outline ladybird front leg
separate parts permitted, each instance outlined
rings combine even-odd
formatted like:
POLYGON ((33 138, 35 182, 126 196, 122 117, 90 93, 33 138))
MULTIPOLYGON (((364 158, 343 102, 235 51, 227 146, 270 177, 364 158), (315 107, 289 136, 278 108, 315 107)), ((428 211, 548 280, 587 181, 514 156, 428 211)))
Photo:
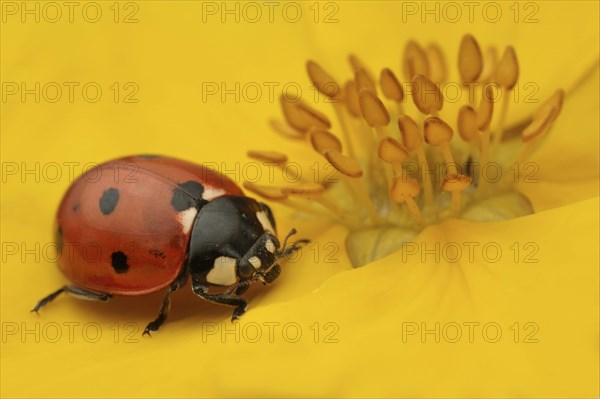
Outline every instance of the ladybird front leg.
POLYGON ((245 280, 240 282, 239 282, 229 288, 225 291, 226 294, 230 294, 234 292, 235 292, 235 295, 241 295, 245 293, 249 287, 250 286, 250 282, 249 280, 245 280))
POLYGON ((47 304, 53 300, 62 293, 65 292, 71 295, 80 299, 96 301, 106 301, 112 297, 112 295, 105 293, 100 293, 91 291, 72 285, 66 285, 58 290, 43 298, 39 301, 37 303, 31 311, 38 313, 39 309, 47 304))
MULTIPOLYGON (((247 308, 247 300, 242 296, 233 294, 229 292, 212 294, 207 293, 208 287, 201 282, 195 279, 192 279, 192 289, 194 294, 210 302, 227 305, 235 307, 231 320, 234 321, 244 314, 247 308)), ((236 293, 240 291, 244 292, 247 287, 239 286, 236 290, 236 293)))
POLYGON ((245 293, 248 289, 250 285, 251 284, 247 281, 244 281, 236 288, 235 293, 237 295, 241 295, 245 293))

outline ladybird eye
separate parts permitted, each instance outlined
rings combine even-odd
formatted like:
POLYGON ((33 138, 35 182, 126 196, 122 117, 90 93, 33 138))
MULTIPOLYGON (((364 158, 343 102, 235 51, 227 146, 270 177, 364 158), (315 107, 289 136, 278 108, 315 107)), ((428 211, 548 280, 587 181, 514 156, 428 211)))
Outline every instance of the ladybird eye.
POLYGON ((238 273, 240 277, 246 279, 250 278, 253 274, 254 273, 254 269, 249 263, 245 262, 241 262, 238 266, 238 273))

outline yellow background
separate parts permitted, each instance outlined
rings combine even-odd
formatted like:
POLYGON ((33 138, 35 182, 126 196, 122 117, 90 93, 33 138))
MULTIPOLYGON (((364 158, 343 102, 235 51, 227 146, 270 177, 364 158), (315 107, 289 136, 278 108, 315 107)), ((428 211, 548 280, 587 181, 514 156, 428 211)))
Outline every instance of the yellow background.
MULTIPOLYGON (((280 13, 286 3, 278 3, 271 23, 267 8, 258 3, 264 16, 254 24, 245 3, 227 3, 241 11, 240 22, 229 16, 202 14, 207 3, 188 1, 117 2, 118 22, 114 21, 115 2, 98 2, 103 15, 97 23, 86 22, 81 13, 86 3, 78 3, 71 23, 64 5, 62 18, 55 23, 5 11, 21 2, 2 3, 1 53, 3 92, 1 121, 3 177, 1 204, 3 256, 1 270, 1 393, 3 397, 136 397, 277 396, 450 396, 578 397, 598 395, 597 275, 598 203, 593 199, 500 225, 492 233, 483 225, 447 224, 423 233, 421 240, 459 240, 465 232, 502 243, 503 248, 535 239, 541 249, 541 263, 519 271, 509 262, 488 274, 466 265, 483 283, 465 295, 460 273, 449 271, 430 280, 395 261, 352 270, 343 252, 343 230, 288 218, 289 212, 276 206, 281 233, 295 225, 307 238, 317 237, 319 251, 304 252, 302 261, 288 266, 272 288, 252 290, 250 309, 237 327, 246 331, 225 335, 230 311, 195 299, 187 286, 175 296, 171 316, 161 331, 152 338, 141 337, 141 329, 154 317, 162 295, 115 299, 107 303, 89 303, 62 296, 36 316, 28 312, 38 299, 64 284, 64 279, 42 250, 50 241, 54 212, 70 181, 68 163, 80 174, 84 165, 134 153, 162 153, 197 162, 224 163, 241 183, 246 150, 251 148, 293 151, 293 146, 268 130, 267 119, 280 114, 276 97, 285 83, 300 84, 305 96, 310 96, 304 69, 305 59, 318 59, 338 76, 350 76, 344 57, 352 51, 362 56, 375 71, 387 65, 397 70, 405 40, 440 41, 452 67, 461 36, 470 31, 484 43, 516 46, 523 67, 521 79, 539 82, 541 100, 559 86, 568 87, 598 55, 598 2, 538 2, 538 23, 522 23, 527 10, 522 2, 517 24, 508 3, 500 3, 505 17, 492 25, 476 11, 473 24, 465 14, 457 23, 404 14, 406 2, 302 2, 302 18, 293 24, 280 13), (403 320, 433 324, 465 321, 498 322, 507 338, 494 345, 481 339, 455 344, 402 340, 403 320), (224 82, 228 88, 256 83, 264 90, 257 102, 209 96, 203 101, 202 84, 224 82), (32 86, 56 82, 65 89, 58 103, 6 94, 6 82, 32 86), (539 327, 539 343, 514 343, 509 326, 535 321, 539 327), (297 323, 303 335, 297 343, 277 329, 272 343, 265 339, 267 323, 297 323), (80 88, 91 81, 103 88, 102 98, 94 104, 83 99, 80 88), (125 103, 126 84, 133 82, 139 88, 134 103, 125 103), (5 249, 14 244, 33 250, 37 255, 7 254, 5 249), (255 323, 260 326, 263 337, 258 343, 247 342, 255 323), (73 103, 69 102, 64 82, 78 82, 73 103), (327 243, 337 244, 332 263, 324 261, 327 243), (273 102, 265 82, 277 82, 273 102), (428 297, 434 298, 435 306, 416 306, 428 297), (124 23, 125 16, 134 11, 137 23, 124 23), (540 281, 535 285, 520 283, 521 278, 540 281), (100 326, 101 337, 94 343, 95 326, 100 326), (114 81, 122 92, 114 101, 114 81), (61 337, 52 343, 57 324, 61 337), (62 176, 53 179, 57 163, 62 176), (74 323, 71 341, 67 323, 74 323), (17 174, 5 174, 16 164, 17 174), (332 23, 323 23, 331 12, 332 23), (35 171, 24 175, 24 167, 35 171)), ((597 135, 597 79, 588 93, 589 123, 583 126, 597 135)), ((529 114, 536 104, 525 104, 514 111, 513 118, 529 114)), ((595 156, 596 143, 581 150, 595 156)), ((595 195, 572 196, 579 202, 595 195)), ((574 142, 578 132, 567 131, 574 142)))

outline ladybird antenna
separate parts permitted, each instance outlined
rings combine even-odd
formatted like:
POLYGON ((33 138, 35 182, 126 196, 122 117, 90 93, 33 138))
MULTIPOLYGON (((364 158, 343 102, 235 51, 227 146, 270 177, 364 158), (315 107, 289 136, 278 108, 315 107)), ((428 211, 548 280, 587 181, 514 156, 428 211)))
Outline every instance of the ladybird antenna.
POLYGON ((282 247, 284 251, 285 249, 288 241, 291 236, 297 233, 297 230, 294 228, 292 228, 288 234, 287 234, 285 238, 282 247))
POLYGON ((292 227, 292 229, 286 236, 282 245, 282 249, 278 251, 277 257, 282 258, 286 257, 295 251, 300 249, 302 245, 311 242, 306 239, 299 240, 294 242, 287 246, 289 238, 293 235, 297 233, 296 229, 292 227))

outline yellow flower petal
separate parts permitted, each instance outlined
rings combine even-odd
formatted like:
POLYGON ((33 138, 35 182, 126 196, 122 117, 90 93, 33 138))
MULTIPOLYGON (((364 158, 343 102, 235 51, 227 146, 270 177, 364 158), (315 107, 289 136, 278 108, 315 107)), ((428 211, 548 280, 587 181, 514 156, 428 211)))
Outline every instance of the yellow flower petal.
POLYGON ((291 374, 287 368, 270 368, 271 385, 267 387, 248 374, 240 385, 229 385, 225 395, 281 394, 292 391, 301 396, 345 394, 396 397, 413 395, 459 397, 467 393, 476 396, 529 396, 534 392, 542 396, 594 396, 597 390, 598 358, 597 348, 598 330, 598 220, 589 216, 598 212, 598 198, 559 209, 501 223, 486 224, 452 221, 425 230, 414 242, 417 247, 432 250, 428 255, 421 248, 415 254, 413 246, 395 254, 366 267, 343 273, 331 279, 317 291, 294 301, 255 310, 241 323, 296 323, 303 327, 303 339, 293 344, 282 340, 271 345, 260 345, 265 355, 263 359, 254 358, 257 344, 242 343, 234 348, 225 345, 220 366, 232 355, 263 370, 271 364, 284 364, 291 358, 302 371, 302 380, 291 374), (318 322, 321 329, 327 321, 335 323, 327 332, 339 342, 325 343, 323 334, 315 344, 310 326, 318 322), (439 343, 434 334, 439 322, 439 343), (472 258, 466 249, 469 245, 474 249, 472 258), (453 249, 458 247, 464 252, 457 256, 453 249), (433 331, 422 336, 424 327, 433 331), (471 343, 468 328, 473 329, 471 343), (463 335, 457 340, 455 331, 463 335))

